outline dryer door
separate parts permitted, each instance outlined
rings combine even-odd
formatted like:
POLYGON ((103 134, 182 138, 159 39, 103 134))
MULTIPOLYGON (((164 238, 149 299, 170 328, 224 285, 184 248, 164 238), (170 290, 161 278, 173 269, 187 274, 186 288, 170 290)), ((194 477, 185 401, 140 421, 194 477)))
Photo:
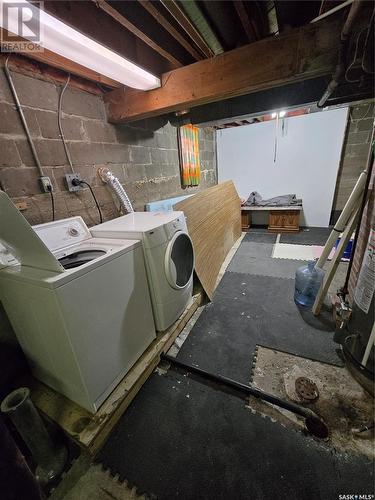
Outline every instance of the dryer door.
POLYGON ((194 252, 192 242, 188 234, 182 231, 177 231, 168 244, 165 255, 165 273, 170 286, 176 289, 183 289, 189 284, 194 268, 194 252))

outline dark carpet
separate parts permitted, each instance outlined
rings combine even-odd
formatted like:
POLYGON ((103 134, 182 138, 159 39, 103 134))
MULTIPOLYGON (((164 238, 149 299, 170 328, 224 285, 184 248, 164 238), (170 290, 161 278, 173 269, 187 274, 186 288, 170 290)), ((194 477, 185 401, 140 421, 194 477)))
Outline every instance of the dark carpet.
POLYGON ((281 233, 280 243, 294 244, 309 245, 313 245, 324 246, 326 242, 331 231, 331 228, 313 227, 309 227, 311 228, 302 229, 297 233, 281 233))
POLYGON ((329 449, 327 444, 317 441, 250 412, 241 400, 207 386, 182 374, 169 371, 166 376, 153 373, 120 421, 97 458, 103 465, 138 487, 138 493, 144 492, 161 500, 337 500, 340 494, 371 494, 373 490, 373 474, 371 460, 340 454, 329 449))
POLYGON ((300 310, 293 301, 294 280, 230 272, 226 272, 216 292, 213 301, 206 306, 183 345, 178 355, 179 360, 197 365, 201 368, 244 382, 249 382, 253 354, 257 344, 316 360, 339 365, 343 364, 336 353, 336 345, 333 341, 333 328, 330 314, 323 314, 319 317, 314 317, 310 311, 300 310))

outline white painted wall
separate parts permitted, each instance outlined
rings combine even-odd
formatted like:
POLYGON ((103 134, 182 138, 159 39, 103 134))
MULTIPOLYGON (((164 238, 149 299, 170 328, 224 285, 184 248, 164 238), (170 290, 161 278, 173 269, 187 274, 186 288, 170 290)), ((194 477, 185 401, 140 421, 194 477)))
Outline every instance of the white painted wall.
POLYGON ((276 120, 243 126, 217 130, 218 168, 219 183, 232 178, 241 198, 247 198, 252 191, 257 191, 265 198, 294 193, 303 200, 303 214, 301 225, 327 227, 329 222, 345 130, 347 118, 348 108, 334 109, 285 119, 284 132, 282 130, 282 119, 279 120, 279 129, 276 162, 274 162, 274 152, 276 120))

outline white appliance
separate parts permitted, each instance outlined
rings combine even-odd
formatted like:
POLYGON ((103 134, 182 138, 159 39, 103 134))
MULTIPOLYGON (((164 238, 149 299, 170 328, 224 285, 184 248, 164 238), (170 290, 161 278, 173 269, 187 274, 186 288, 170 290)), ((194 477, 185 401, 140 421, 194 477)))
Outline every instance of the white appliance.
POLYGON ((157 330, 162 331, 168 328, 179 316, 184 310, 191 299, 193 282, 194 258, 193 246, 187 230, 184 214, 180 211, 166 213, 154 212, 134 212, 90 228, 92 235, 96 237, 142 239, 147 271, 156 326, 157 330))
MULTIPOLYGON (((93 238, 81 217, 76 217, 31 227, 4 193, 0 191, 0 242, 8 255, 12 255, 14 259, 8 258, 8 266, 0 270, 0 298, 34 374, 40 380, 91 412, 95 412, 156 336, 141 243, 133 240, 93 238)), ((3 267, 6 259, 3 254, 3 267)))

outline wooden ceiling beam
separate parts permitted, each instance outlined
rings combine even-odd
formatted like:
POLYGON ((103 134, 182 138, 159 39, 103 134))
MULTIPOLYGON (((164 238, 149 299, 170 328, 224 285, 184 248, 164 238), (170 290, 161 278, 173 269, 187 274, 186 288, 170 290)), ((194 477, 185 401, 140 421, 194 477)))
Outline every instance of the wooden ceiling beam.
POLYGON ((176 2, 175 0, 160 0, 163 5, 172 16, 178 22, 182 28, 189 36, 197 46, 207 58, 212 57, 214 54, 210 47, 208 45, 199 32, 192 23, 176 2))
POLYGON ((162 74, 162 88, 145 92, 122 88, 108 93, 106 98, 109 122, 124 122, 156 116, 234 97, 309 79, 332 74, 337 60, 337 52, 342 22, 341 18, 308 25, 291 31, 281 36, 265 39, 202 61, 162 74))
POLYGON ((138 0, 139 2, 147 11, 174 39, 190 53, 195 60, 202 60, 203 58, 201 54, 183 37, 161 13, 158 9, 156 9, 150 0, 138 0))
POLYGON ((93 0, 96 5, 114 19, 120 24, 140 39, 154 50, 163 57, 172 63, 176 67, 182 67, 182 62, 175 58, 175 57, 160 46, 145 34, 132 23, 124 16, 110 5, 107 1, 103 0, 93 0))

